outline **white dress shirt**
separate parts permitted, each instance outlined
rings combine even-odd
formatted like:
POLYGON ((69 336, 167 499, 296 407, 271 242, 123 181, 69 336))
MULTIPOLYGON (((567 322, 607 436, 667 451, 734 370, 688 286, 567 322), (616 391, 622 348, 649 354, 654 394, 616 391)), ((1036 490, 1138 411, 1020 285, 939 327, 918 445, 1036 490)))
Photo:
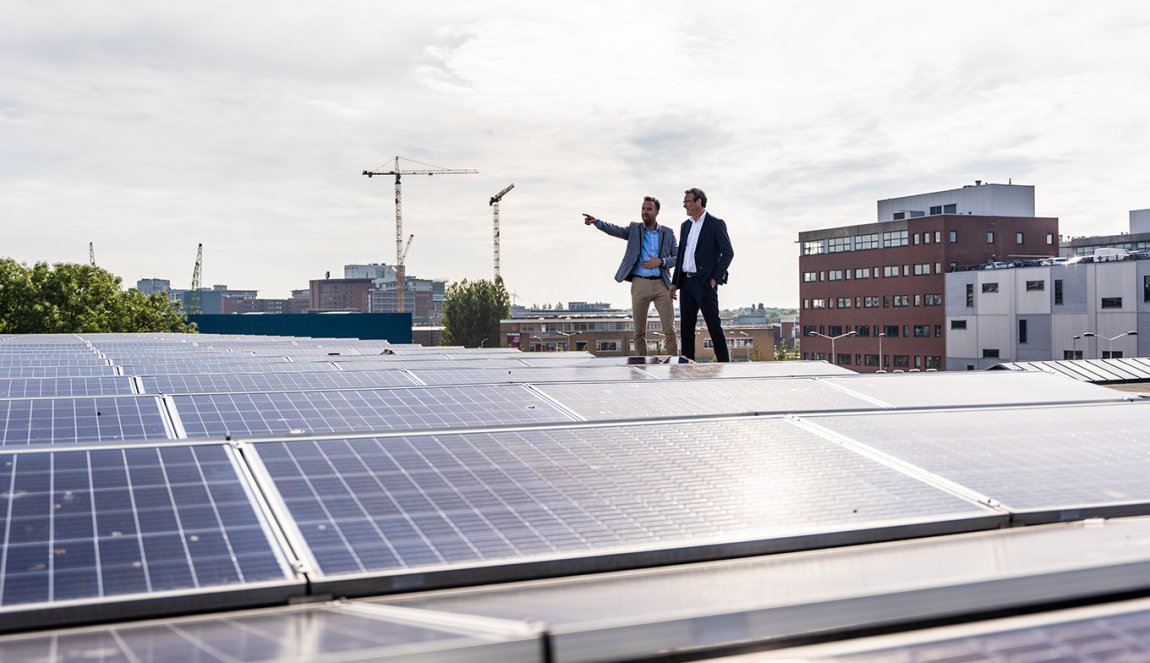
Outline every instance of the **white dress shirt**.
POLYGON ((692 273, 697 272, 697 268, 695 260, 695 253, 702 226, 707 215, 705 210, 698 220, 690 219, 691 225, 686 242, 683 265, 681 267, 682 271, 692 273))

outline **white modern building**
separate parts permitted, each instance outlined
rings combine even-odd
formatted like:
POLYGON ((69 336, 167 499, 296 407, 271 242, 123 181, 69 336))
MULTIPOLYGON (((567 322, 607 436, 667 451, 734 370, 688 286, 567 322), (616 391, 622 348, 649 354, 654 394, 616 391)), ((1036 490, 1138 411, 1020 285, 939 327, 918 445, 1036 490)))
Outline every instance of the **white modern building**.
POLYGON ((1150 356, 1150 259, 955 272, 946 275, 946 365, 949 370, 981 370, 1005 361, 1036 361, 1056 359, 1150 356))

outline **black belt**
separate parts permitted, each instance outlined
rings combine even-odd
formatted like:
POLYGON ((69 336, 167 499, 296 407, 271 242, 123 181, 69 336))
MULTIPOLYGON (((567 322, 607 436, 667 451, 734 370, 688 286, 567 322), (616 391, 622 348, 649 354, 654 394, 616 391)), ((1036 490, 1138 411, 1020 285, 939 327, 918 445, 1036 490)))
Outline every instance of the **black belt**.
POLYGON ((692 278, 696 276, 698 272, 683 272, 683 276, 686 278, 692 278))
POLYGON ((662 280, 662 276, 650 276, 634 275, 633 274, 634 278, 638 278, 652 280, 662 280))

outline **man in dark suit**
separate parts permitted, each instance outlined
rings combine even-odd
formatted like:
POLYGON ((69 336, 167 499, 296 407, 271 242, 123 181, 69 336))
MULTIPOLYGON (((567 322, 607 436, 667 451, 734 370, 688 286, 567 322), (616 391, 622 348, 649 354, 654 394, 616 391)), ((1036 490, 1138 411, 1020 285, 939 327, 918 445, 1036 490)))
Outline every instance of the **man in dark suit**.
POLYGON ((648 196, 643 199, 641 210, 642 223, 632 222, 625 228, 602 221, 589 214, 584 214, 585 225, 592 225, 608 235, 627 240, 627 247, 615 277, 618 282, 631 281, 632 308, 635 330, 634 334, 635 352, 639 355, 647 355, 646 327, 649 307, 653 303, 660 318, 668 355, 678 355, 678 346, 674 323, 673 305, 670 296, 670 269, 674 266, 677 249, 675 237, 672 229, 656 222, 660 204, 656 198, 648 196))
POLYGON ((682 223, 675 273, 670 287, 671 299, 675 299, 677 290, 682 290, 680 330, 683 355, 693 360, 695 356, 695 329, 699 311, 701 311, 714 347, 716 361, 729 363, 730 357, 721 323, 717 291, 718 285, 727 283, 727 271, 733 259, 734 253, 725 221, 705 211, 707 195, 696 187, 685 191, 683 204, 689 218, 682 223))

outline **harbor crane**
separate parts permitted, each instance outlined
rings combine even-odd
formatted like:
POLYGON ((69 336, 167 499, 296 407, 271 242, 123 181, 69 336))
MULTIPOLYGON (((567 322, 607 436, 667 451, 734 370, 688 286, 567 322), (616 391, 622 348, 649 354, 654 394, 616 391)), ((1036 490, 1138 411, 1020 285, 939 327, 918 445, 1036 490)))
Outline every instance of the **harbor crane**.
POLYGON ((489 204, 493 209, 493 234, 494 256, 494 277, 496 282, 501 281, 500 268, 500 236, 499 205, 502 198, 515 187, 514 182, 491 198, 489 204))
MULTIPOLYGON (((365 170, 362 174, 370 178, 374 176, 394 176, 396 231, 396 262, 395 266, 397 294, 397 312, 405 312, 405 264, 406 252, 403 240, 401 193, 401 176, 406 175, 426 175, 477 174, 478 170, 470 169, 447 169, 432 166, 424 169, 401 169, 399 162, 402 157, 396 156, 394 169, 390 171, 371 171, 365 170)), ((414 162, 424 166, 430 165, 414 162)), ((404 159, 408 161, 415 161, 410 159, 404 159)))

